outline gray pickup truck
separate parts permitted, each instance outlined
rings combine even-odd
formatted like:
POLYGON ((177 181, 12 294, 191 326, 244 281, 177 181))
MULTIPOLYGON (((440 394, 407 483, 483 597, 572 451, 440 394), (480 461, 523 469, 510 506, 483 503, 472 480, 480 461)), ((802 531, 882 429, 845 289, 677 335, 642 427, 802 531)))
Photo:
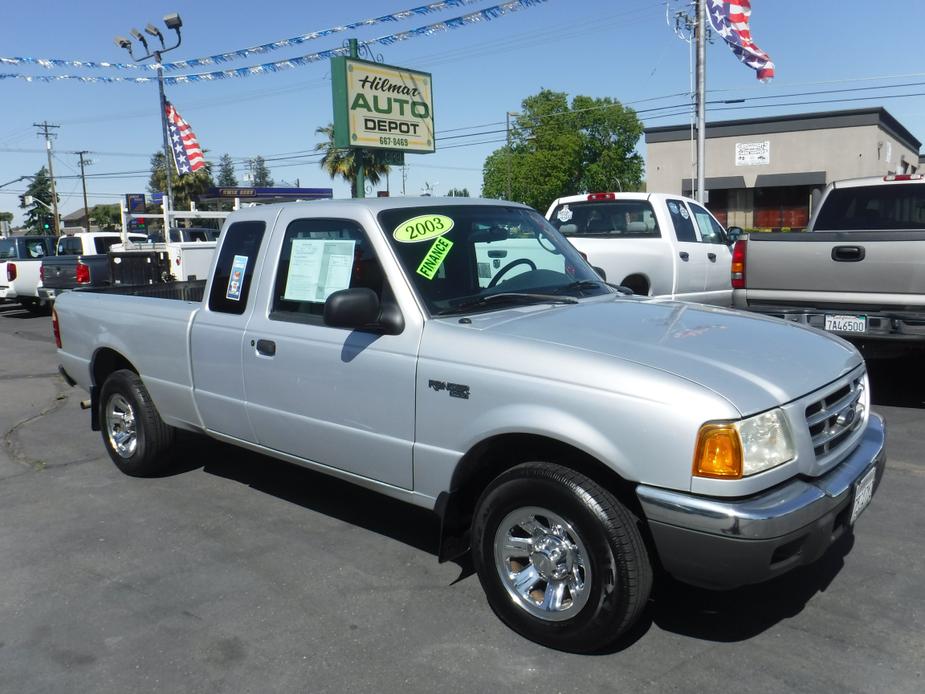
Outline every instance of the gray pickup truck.
POLYGON ((846 180, 828 185, 805 233, 757 233, 737 242, 733 254, 734 306, 819 328, 853 341, 868 357, 891 357, 925 349, 925 205, 925 176, 917 174, 846 180))
MULTIPOLYGON (((41 265, 41 282, 37 295, 49 303, 53 303, 58 295, 67 290, 83 286, 100 286, 109 284, 111 277, 109 250, 113 245, 123 243, 122 234, 118 232, 80 232, 60 237, 57 242, 55 255, 44 258, 41 265)), ((148 238, 142 234, 128 234, 129 241, 145 242, 148 238)))
POLYGON ((714 307, 629 296, 605 284, 572 246, 538 212, 518 204, 456 198, 401 198, 269 205, 234 212, 226 221, 209 280, 166 285, 75 290, 60 296, 52 318, 63 376, 90 393, 91 422, 115 464, 130 476, 160 474, 171 466, 175 429, 187 430, 329 474, 431 510, 441 518, 440 560, 470 552, 489 603, 505 624, 538 643, 572 651, 592 651, 612 642, 633 625, 646 607, 656 569, 700 585, 724 588, 763 581, 813 561, 851 528, 876 491, 885 464, 883 420, 871 411, 865 363, 850 343, 800 326, 714 307))

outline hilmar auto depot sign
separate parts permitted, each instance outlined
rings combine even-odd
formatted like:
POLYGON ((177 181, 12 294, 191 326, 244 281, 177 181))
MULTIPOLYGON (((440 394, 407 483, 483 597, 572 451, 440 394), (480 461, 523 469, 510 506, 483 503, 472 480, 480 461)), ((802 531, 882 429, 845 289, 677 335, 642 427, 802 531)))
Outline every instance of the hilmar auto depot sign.
POLYGON ((358 59, 341 57, 332 59, 332 83, 333 87, 335 146, 339 148, 358 147, 417 152, 435 152, 432 86, 430 74, 358 59))

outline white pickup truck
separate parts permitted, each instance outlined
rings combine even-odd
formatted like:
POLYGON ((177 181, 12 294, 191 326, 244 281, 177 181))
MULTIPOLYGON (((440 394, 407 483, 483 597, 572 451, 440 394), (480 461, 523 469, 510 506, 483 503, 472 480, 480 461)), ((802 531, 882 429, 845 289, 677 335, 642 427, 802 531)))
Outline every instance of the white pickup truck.
POLYGON ((14 236, 0 239, 0 301, 16 301, 32 313, 38 313, 45 307, 37 292, 40 281, 40 270, 43 258, 54 254, 55 236, 14 236))
POLYGON ((681 196, 655 193, 619 193, 608 192, 564 197, 553 201, 545 217, 566 237, 609 282, 627 287, 636 294, 727 306, 732 304, 732 290, 730 274, 731 254, 726 231, 710 212, 695 201, 681 196))
POLYGON ((60 295, 52 315, 63 376, 90 392, 92 422, 115 465, 130 475, 160 475, 172 465, 175 429, 186 429, 335 476, 431 510, 441 517, 440 559, 470 554, 491 606, 507 625, 542 644, 573 651, 596 651, 620 637, 645 611, 656 566, 692 583, 725 588, 763 581, 815 560, 852 527, 871 500, 885 465, 883 421, 871 410, 866 370, 858 351, 837 337, 780 321, 711 306, 630 296, 610 288, 539 213, 520 204, 463 198, 386 198, 271 205, 236 211, 226 221, 208 281, 80 289, 60 295))

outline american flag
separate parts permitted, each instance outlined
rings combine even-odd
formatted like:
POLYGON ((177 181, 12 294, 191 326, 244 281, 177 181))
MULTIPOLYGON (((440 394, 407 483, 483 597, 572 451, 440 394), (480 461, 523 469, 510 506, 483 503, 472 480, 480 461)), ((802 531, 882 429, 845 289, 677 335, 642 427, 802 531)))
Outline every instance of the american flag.
POLYGON ((173 157, 177 172, 181 175, 194 172, 205 166, 204 154, 189 124, 183 120, 170 102, 166 102, 166 110, 168 130, 173 157))
POLYGON ((756 70, 758 79, 768 81, 775 76, 775 67, 768 54, 761 50, 752 40, 749 23, 751 12, 750 0, 735 0, 731 2, 723 0, 709 0, 710 5, 707 9, 713 29, 724 39, 741 62, 756 70))

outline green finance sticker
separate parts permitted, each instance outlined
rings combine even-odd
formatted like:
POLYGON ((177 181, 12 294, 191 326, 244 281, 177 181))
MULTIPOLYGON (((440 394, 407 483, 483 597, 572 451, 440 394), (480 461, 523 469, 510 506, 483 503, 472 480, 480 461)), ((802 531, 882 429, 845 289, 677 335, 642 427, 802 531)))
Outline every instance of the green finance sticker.
POLYGON ((393 232, 393 238, 397 241, 403 243, 418 243, 442 236, 450 231, 454 225, 454 220, 444 215, 422 215, 410 219, 400 224, 393 232))
POLYGON ((430 280, 433 280, 453 245, 453 242, 448 239, 440 237, 435 240, 417 269, 418 274, 430 280))

